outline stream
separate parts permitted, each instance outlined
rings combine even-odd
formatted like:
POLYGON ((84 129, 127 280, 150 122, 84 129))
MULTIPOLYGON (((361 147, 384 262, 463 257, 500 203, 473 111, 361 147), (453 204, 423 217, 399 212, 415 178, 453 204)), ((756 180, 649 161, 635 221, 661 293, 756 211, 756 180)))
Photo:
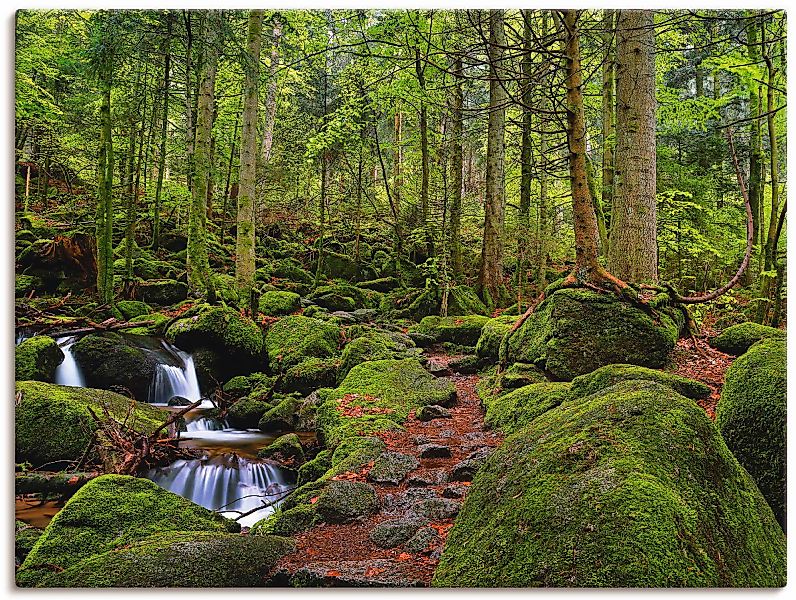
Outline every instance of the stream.
MULTIPOLYGON (((294 483, 290 473, 270 463, 257 459, 257 451, 271 443, 276 436, 263 433, 258 429, 244 430, 232 428, 226 423, 214 418, 210 414, 215 405, 206 398, 200 405, 184 415, 186 430, 180 433, 184 445, 199 449, 203 452, 202 458, 191 460, 179 460, 167 466, 150 470, 145 476, 160 486, 209 509, 218 510, 227 517, 235 519, 244 527, 249 527, 273 512, 276 506, 263 506, 263 502, 278 501, 294 483)), ((192 356, 159 337, 125 335, 126 340, 156 360, 157 368, 150 385, 147 402, 171 410, 180 410, 180 407, 168 407, 168 401, 176 396, 195 402, 203 397, 198 380, 192 356)), ((55 371, 54 383, 67 386, 86 387, 85 378, 72 352, 76 337, 55 337, 65 357, 55 371)), ((17 345, 29 336, 24 332, 18 332, 16 338, 17 345)))

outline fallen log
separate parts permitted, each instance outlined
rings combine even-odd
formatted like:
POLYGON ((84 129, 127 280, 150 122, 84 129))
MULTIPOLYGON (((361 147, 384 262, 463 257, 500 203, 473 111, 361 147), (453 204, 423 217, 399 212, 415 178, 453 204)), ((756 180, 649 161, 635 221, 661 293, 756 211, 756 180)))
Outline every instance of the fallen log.
POLYGON ((75 473, 57 472, 50 473, 38 472, 15 473, 15 495, 32 494, 71 496, 86 483, 102 474, 98 472, 79 472, 75 473))

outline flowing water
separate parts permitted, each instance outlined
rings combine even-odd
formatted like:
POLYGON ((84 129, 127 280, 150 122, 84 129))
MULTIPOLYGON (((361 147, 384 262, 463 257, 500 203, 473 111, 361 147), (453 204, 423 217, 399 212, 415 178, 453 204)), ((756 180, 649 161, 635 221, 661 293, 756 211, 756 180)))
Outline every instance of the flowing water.
POLYGON ((54 382, 61 385, 77 387, 85 387, 86 385, 84 376, 72 352, 72 348, 77 339, 75 336, 55 339, 64 354, 64 359, 56 369, 54 376, 54 382))

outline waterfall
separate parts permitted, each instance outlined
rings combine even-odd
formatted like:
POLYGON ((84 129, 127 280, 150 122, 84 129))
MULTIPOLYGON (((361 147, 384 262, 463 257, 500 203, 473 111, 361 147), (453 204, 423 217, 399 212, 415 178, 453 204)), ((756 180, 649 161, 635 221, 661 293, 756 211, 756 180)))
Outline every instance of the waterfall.
MULTIPOLYGON (((231 511, 247 512, 262 505, 263 501, 278 502, 289 486, 279 469, 271 464, 240 458, 235 455, 228 454, 208 460, 178 460, 170 466, 151 470, 146 477, 160 486, 204 507, 215 510, 223 509, 222 514, 231 518, 239 517, 239 514, 231 511)), ((272 513, 275 507, 266 506, 238 520, 242 526, 250 526, 272 513)))
POLYGON ((188 415, 186 415, 186 432, 190 433, 194 432, 223 431, 225 428, 225 424, 216 419, 200 416, 192 420, 188 420, 188 415))
POLYGON ((61 385, 77 387, 85 387, 86 385, 84 376, 72 352, 72 347, 77 340, 76 336, 57 339, 56 341, 64 354, 64 359, 56 369, 54 376, 54 383, 61 385))
POLYGON ((173 356, 179 364, 175 365, 162 362, 158 363, 154 377, 150 387, 149 401, 154 404, 165 404, 175 396, 180 396, 193 403, 201 398, 201 394, 193 358, 190 354, 175 347, 162 342, 163 346, 169 354, 173 356))

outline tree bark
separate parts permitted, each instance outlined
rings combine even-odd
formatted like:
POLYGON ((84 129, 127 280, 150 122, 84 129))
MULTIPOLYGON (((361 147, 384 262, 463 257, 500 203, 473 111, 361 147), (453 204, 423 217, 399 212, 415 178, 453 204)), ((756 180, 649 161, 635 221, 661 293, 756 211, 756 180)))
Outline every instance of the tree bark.
POLYGON ((655 37, 653 12, 641 10, 621 10, 617 30, 617 102, 615 194, 612 216, 612 230, 609 257, 609 270, 622 279, 640 282, 656 282, 658 278, 657 259, 656 172, 656 139, 655 134, 656 114, 655 79, 655 37))
POLYGON ((421 187, 420 194, 421 214, 426 250, 426 258, 434 256, 434 246, 430 228, 429 217, 429 163, 427 107, 425 97, 426 90, 425 69, 419 47, 415 47, 415 69, 420 91, 419 123, 420 133, 421 167, 421 187))
POLYGON ((278 89, 277 82, 277 70, 279 62, 279 49, 282 32, 282 24, 279 16, 275 15, 273 19, 272 47, 270 59, 269 72, 269 82, 267 96, 265 106, 265 117, 263 137, 261 152, 261 165, 267 165, 270 160, 273 140, 273 133, 276 111, 276 97, 278 89))
MULTIPOLYGON (((761 216, 763 192, 763 172, 764 156, 762 146, 761 106, 760 96, 761 92, 761 86, 759 82, 752 80, 749 85, 749 111, 751 120, 750 125, 749 172, 749 183, 748 190, 754 225, 753 236, 753 245, 757 247, 760 243, 762 221, 761 216)), ((758 34, 759 21, 756 9, 749 11, 750 20, 747 26, 747 37, 748 59, 750 63, 755 64, 761 62, 761 53, 758 34)), ((754 281, 755 277, 754 269, 749 269, 746 274, 745 283, 750 286, 754 281)), ((765 252, 760 252, 760 266, 763 267, 762 260, 765 252)))
POLYGON ((461 217, 463 174, 463 106, 464 102, 463 89, 463 65, 461 55, 457 53, 454 58, 452 69, 454 77, 454 85, 452 89, 451 108, 452 129, 451 184, 451 192, 449 237, 451 264, 454 282, 459 282, 463 274, 461 239, 461 217))
MULTIPOLYGON (((602 70, 603 79, 602 84, 602 118, 603 140, 602 165, 602 208, 612 207, 613 203, 614 179, 614 158, 615 136, 614 120, 615 104, 614 98, 615 90, 615 56, 614 47, 616 10, 603 9, 603 23, 602 42, 604 46, 604 52, 602 70)), ((602 247, 602 253, 607 256, 609 247, 602 247)))
MULTIPOLYGON (((114 292, 113 287, 113 253, 112 243, 113 221, 113 196, 112 198, 114 165, 111 111, 111 91, 113 83, 113 61, 111 56, 106 54, 100 58, 100 84, 101 98, 100 115, 101 131, 97 181, 98 197, 95 225, 95 234, 97 242, 97 288, 99 301, 103 304, 112 304, 114 292)), ((107 20, 99 26, 105 28, 102 34, 106 42, 102 47, 110 47, 110 36, 109 25, 107 20)))
POLYGON ((259 67, 263 10, 251 10, 249 17, 247 43, 244 68, 245 73, 244 100, 240 148, 239 190, 237 201, 236 281, 240 297, 244 306, 249 308, 252 314, 256 314, 258 306, 251 306, 251 296, 254 285, 255 259, 255 228, 254 207, 257 160, 257 124, 259 67))
POLYGON ((505 290, 503 282, 503 235, 505 204, 504 173, 506 92, 500 80, 502 74, 504 49, 506 42, 502 10, 489 10, 489 25, 490 37, 487 51, 490 65, 489 106, 489 115, 487 137, 485 213, 484 232, 478 287, 485 302, 490 308, 500 304, 505 290))
POLYGON ((159 246, 161 200, 166 162, 166 145, 168 134, 168 115, 170 88, 171 49, 171 41, 173 26, 173 15, 172 11, 166 11, 167 32, 164 44, 164 68, 163 81, 162 116, 158 162, 158 173, 153 211, 152 250, 157 250, 159 246))

